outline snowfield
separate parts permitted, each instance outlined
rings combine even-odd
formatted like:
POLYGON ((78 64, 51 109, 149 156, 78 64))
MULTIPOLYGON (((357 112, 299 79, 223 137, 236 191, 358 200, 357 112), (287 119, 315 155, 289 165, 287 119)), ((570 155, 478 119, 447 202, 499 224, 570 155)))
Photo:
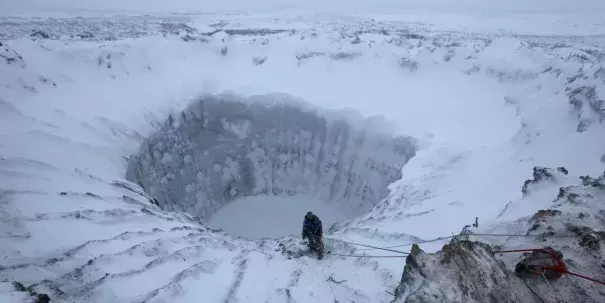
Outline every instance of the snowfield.
POLYGON ((605 286, 570 276, 549 283, 539 280, 527 284, 512 273, 519 255, 498 255, 494 251, 550 246, 563 252, 568 269, 604 281, 605 183, 605 24, 601 17, 605 7, 600 1, 533 1, 510 1, 497 7, 474 1, 412 1, 402 4, 384 0, 376 3, 329 1, 326 5, 264 2, 259 4, 176 1, 53 1, 4 1, 0 21, 0 301, 5 302, 223 302, 488 302, 542 302, 605 301, 605 286), (323 261, 306 252, 297 231, 308 208, 315 208, 323 220, 327 253, 323 261), (228 97, 247 101, 241 113, 219 102, 214 112, 202 108, 200 116, 190 115, 197 102, 228 97), (356 243, 408 252, 413 243, 423 242, 408 255, 352 245, 356 243), (469 242, 450 238, 478 218, 478 227, 467 228, 469 242), (291 107, 309 114, 290 116, 273 112, 291 107), (128 172, 139 158, 141 165, 137 178, 128 172), (256 160, 251 168, 242 168, 243 158, 256 160), (156 141, 168 132, 179 140, 156 141), (188 124, 193 117, 214 123, 188 124), (472 272, 465 265, 470 259, 479 270, 472 272))

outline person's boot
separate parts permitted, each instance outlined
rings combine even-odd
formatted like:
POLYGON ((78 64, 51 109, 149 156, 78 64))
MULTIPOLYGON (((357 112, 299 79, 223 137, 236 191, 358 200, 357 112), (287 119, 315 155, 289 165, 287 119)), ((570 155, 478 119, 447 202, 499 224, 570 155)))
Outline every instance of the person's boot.
POLYGON ((319 238, 317 245, 317 251, 318 255, 317 256, 319 260, 323 259, 323 250, 324 252, 323 241, 320 239, 319 238))

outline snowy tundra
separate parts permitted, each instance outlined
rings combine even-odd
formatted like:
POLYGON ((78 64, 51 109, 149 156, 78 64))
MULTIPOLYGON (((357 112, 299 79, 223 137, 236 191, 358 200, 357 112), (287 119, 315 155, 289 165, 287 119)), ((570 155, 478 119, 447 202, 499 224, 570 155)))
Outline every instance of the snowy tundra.
MULTIPOLYGON (((566 274, 557 281, 519 279, 513 269, 521 254, 501 254, 497 251, 550 246, 562 252, 568 270, 599 280, 605 279, 604 249, 605 93, 605 6, 602 1, 508 1, 495 4, 484 1, 304 1, 224 2, 196 1, 26 1, 4 0, 0 14, 0 302, 572 302, 605 302, 605 286, 566 274), (207 219, 246 196, 271 194, 306 201, 297 196, 313 194, 323 202, 343 214, 334 225, 324 226, 326 246, 332 253, 320 261, 309 255, 297 234, 275 238, 259 228, 253 240, 217 228, 207 219), (224 96, 243 101, 231 112, 224 96), (199 109, 201 99, 216 102, 212 110, 199 109), (477 221, 479 226, 465 229, 464 237, 450 237, 477 221), (379 250, 354 243, 393 249, 404 253, 379 250)), ((302 220, 303 216, 284 219, 285 212, 264 211, 262 219, 302 220)), ((243 219, 222 217, 234 226, 243 219)))

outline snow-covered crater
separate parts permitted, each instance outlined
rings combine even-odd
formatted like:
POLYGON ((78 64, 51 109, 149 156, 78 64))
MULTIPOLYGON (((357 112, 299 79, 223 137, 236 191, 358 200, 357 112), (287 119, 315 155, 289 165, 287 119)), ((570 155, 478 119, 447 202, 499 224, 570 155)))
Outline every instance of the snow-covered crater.
MULTIPOLYGON (((153 20, 148 16, 121 21, 78 18, 63 22, 58 19, 4 22, 0 54, 0 138, 0 237, 0 302, 15 289, 19 295, 45 294, 57 302, 197 302, 292 302, 389 302, 401 281, 402 260, 388 252, 331 245, 345 241, 406 250, 414 243, 454 233, 478 216, 481 228, 506 219, 496 228, 485 232, 522 234, 560 226, 555 223, 535 225, 533 220, 510 221, 549 208, 558 191, 542 188, 563 181, 556 178, 530 187, 527 196, 521 200, 521 187, 535 165, 568 168, 570 175, 602 173, 604 144, 601 114, 603 56, 580 37, 538 37, 427 31, 412 23, 326 16, 329 22, 315 16, 294 21, 242 15, 203 17, 204 24, 167 26, 165 18, 153 20), (306 257, 299 237, 244 241, 203 225, 187 213, 160 210, 144 191, 124 180, 127 156, 135 154, 143 139, 171 133, 179 138, 194 132, 179 133, 166 126, 154 135, 153 123, 173 109, 172 128, 186 127, 180 112, 192 95, 233 91, 246 95, 286 92, 327 108, 355 107, 367 115, 384 115, 396 123, 397 132, 421 138, 417 155, 405 164, 402 178, 390 186, 390 196, 370 211, 332 229, 325 244, 333 253, 322 261, 306 257), (269 35, 258 27, 276 29, 269 35)), ((471 239, 511 249, 551 245, 573 260, 570 269, 596 277, 603 276, 599 265, 567 241, 543 243, 540 238, 479 237, 471 239)), ((459 267, 433 266, 428 276, 412 276, 425 287, 436 285, 459 267)), ((592 214, 602 209, 601 195, 592 194, 595 204, 582 212, 585 222, 577 227, 604 230, 592 214)), ((172 159, 152 153, 153 159, 179 177, 174 160, 193 170, 173 143, 172 159)), ((228 139, 244 143, 253 124, 230 131, 218 120, 228 139)), ((165 183, 166 195, 186 194, 188 183, 165 183)), ((470 284, 485 280, 486 267, 460 277, 470 284)), ((426 255, 441 248, 445 240, 419 244, 426 255)), ((574 213, 556 209, 552 220, 576 220, 574 213)), ((272 186, 294 176, 288 173, 272 179, 272 186)), ((472 264, 496 265, 482 255, 472 264)), ((408 300, 406 290, 399 287, 397 301, 408 300)), ((442 301, 465 301, 445 292, 442 301)), ((513 287, 500 287, 509 295, 520 292, 513 287)), ((465 292, 467 284, 450 284, 458 290, 465 292)), ((498 272, 510 272, 514 259, 498 272)), ((559 296, 545 282, 543 291, 559 296)), ((336 119, 319 110, 328 123, 336 119)), ((433 291, 421 288, 434 301, 433 291)), ((237 155, 247 159, 250 150, 237 155)), ((312 187, 303 189, 320 196, 312 187)), ((418 261, 438 260, 427 256, 418 261)), ((233 200, 222 211, 238 203, 233 200)), ((160 181, 165 171, 157 170, 160 181)))
POLYGON ((206 219, 222 207, 240 197, 263 195, 312 196, 331 205, 346 216, 355 216, 367 211, 388 194, 388 185, 401 178, 401 168, 415 153, 415 142, 409 137, 395 136, 386 129, 376 125, 376 119, 353 118, 349 112, 324 111, 308 108, 286 95, 255 96, 247 98, 224 94, 200 97, 179 114, 170 116, 163 126, 142 143, 140 154, 132 158, 129 164, 127 179, 138 183, 149 193, 155 197, 164 210, 181 211, 206 219))

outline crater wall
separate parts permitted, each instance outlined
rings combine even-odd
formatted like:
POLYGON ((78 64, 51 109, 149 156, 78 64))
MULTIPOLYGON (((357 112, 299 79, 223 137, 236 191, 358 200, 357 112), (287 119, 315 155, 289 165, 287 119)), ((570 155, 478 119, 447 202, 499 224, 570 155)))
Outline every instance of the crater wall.
POLYGON ((259 96, 247 99, 230 95, 200 97, 178 115, 171 115, 162 127, 143 142, 139 153, 129 161, 127 178, 139 184, 149 193, 157 198, 160 205, 164 210, 183 211, 207 219, 221 207, 239 197, 255 195, 310 195, 333 205, 349 217, 367 211, 388 194, 388 185, 401 177, 401 168, 415 153, 414 139, 376 130, 374 119, 355 118, 345 111, 339 112, 319 111, 293 101, 284 96, 279 97, 259 96))

